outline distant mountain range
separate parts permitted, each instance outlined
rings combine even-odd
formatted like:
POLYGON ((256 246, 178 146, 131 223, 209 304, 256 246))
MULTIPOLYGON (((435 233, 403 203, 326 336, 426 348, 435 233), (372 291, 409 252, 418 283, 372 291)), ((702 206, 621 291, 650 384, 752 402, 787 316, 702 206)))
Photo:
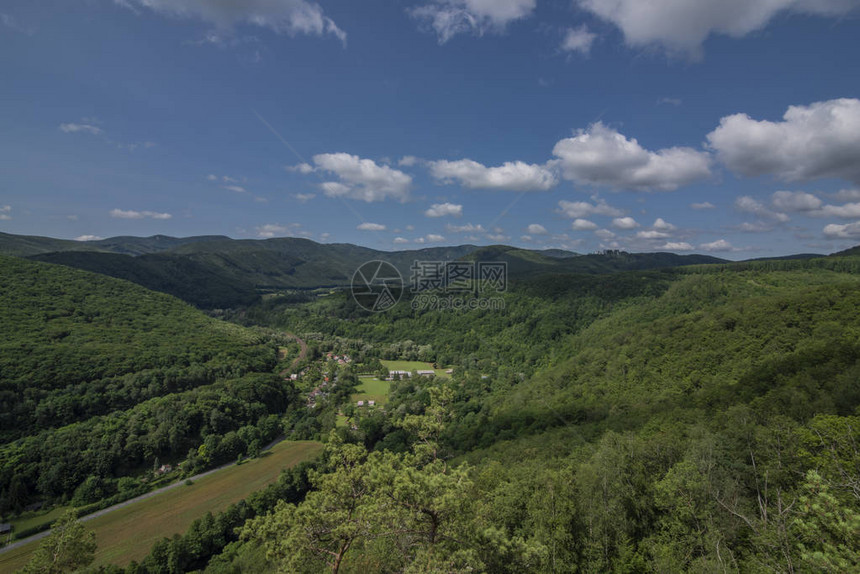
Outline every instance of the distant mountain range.
MULTIPOLYGON (((261 294, 289 289, 307 289, 349 285, 354 272, 362 263, 373 260, 387 261, 396 267, 407 280, 414 261, 505 261, 510 279, 549 273, 602 273, 728 262, 723 259, 705 255, 679 255, 671 253, 630 253, 614 251, 585 255, 563 250, 531 250, 501 245, 486 246, 464 245, 389 252, 348 244, 321 244, 304 238, 279 238, 260 240, 237 240, 224 236, 204 236, 177 238, 167 236, 137 237, 124 236, 86 242, 0 233, 0 253, 83 269, 123 279, 176 296, 202 308, 236 307, 253 303, 261 294)), ((815 255, 803 254, 794 257, 805 258, 815 255)))

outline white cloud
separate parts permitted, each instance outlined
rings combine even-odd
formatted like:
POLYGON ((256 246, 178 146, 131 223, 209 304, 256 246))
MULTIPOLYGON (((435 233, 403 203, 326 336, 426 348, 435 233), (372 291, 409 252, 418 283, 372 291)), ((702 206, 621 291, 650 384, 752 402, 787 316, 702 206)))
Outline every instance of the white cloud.
POLYGON ((440 44, 444 44, 457 34, 473 34, 480 37, 487 32, 502 32, 509 23, 530 16, 536 6, 537 0, 436 0, 432 3, 410 9, 408 13, 430 27, 436 34, 440 44))
POLYGON ((411 167, 417 164, 419 159, 414 156, 408 155, 403 157, 398 161, 398 165, 402 167, 411 167))
POLYGON ((740 37, 765 27, 777 14, 784 13, 814 14, 821 16, 839 16, 849 13, 857 7, 857 0, 722 0, 718 3, 698 0, 623 0, 578 0, 579 5, 620 28, 628 45, 638 47, 657 45, 672 53, 682 53, 694 57, 699 56, 703 42, 712 34, 723 34, 734 37, 740 37))
POLYGON ((843 189, 830 196, 837 200, 845 202, 856 201, 860 201, 860 189, 843 189))
POLYGON ((667 222, 661 218, 657 218, 652 226, 654 230, 667 231, 672 231, 676 229, 676 226, 672 224, 667 222))
POLYGON ((565 52, 578 52, 584 55, 589 55, 592 44, 597 37, 597 34, 590 32, 586 25, 582 25, 577 28, 569 28, 566 33, 561 45, 560 49, 565 52))
POLYGON ((445 240, 444 236, 437 234, 429 234, 425 236, 427 242, 433 243, 436 242, 440 242, 445 241, 445 240))
POLYGON ((860 203, 849 203, 842 205, 825 205, 819 210, 810 213, 810 215, 830 217, 836 217, 848 219, 860 218, 860 203))
POLYGON ((357 230, 370 231, 382 231, 386 230, 386 226, 382 224, 368 222, 364 222, 357 226, 357 230))
POLYGON ((675 147, 662 149, 655 152, 644 149, 636 139, 630 139, 597 121, 586 130, 578 130, 575 136, 561 140, 554 146, 553 152, 565 178, 581 184, 602 185, 620 189, 670 191, 710 176, 710 154, 687 147, 675 147))
POLYGON ((414 240, 414 243, 421 244, 425 243, 425 239, 423 237, 419 237, 414 240))
POLYGON ((134 9, 138 7, 145 8, 170 16, 199 19, 209 23, 221 29, 227 29, 238 24, 247 24, 270 29, 278 33, 285 33, 292 36, 300 34, 320 36, 329 33, 345 44, 347 34, 337 26, 334 21, 324 15, 323 10, 318 3, 304 0, 115 0, 116 3, 134 9))
POLYGON ((843 224, 827 224, 823 229, 823 234, 829 238, 838 238, 855 239, 860 238, 860 222, 853 222, 855 223, 843 224))
POLYGON ((224 186, 224 189, 238 193, 244 193, 247 191, 244 187, 236 185, 227 185, 229 186, 224 186))
POLYGON ((338 175, 340 182, 328 182, 321 185, 323 192, 328 196, 344 197, 371 202, 393 199, 405 201, 408 197, 413 178, 403 172, 385 165, 380 165, 372 160, 345 153, 316 154, 312 159, 318 168, 338 175))
POLYGON ((616 234, 611 231, 607 229, 599 229, 594 232, 596 236, 602 240, 606 241, 615 238, 616 234))
POLYGON ((210 174, 206 176, 206 179, 209 181, 217 181, 218 179, 218 177, 214 174, 210 174))
POLYGON ((492 234, 487 234, 486 237, 489 240, 501 243, 506 241, 511 238, 503 233, 496 233, 492 234))
POLYGON ((350 186, 337 182, 322 182, 319 187, 326 196, 331 197, 343 197, 348 195, 353 190, 350 186))
POLYGON ((295 199, 302 203, 305 203, 315 198, 317 196, 313 193, 297 193, 293 195, 295 199))
POLYGON ((294 172, 306 175, 314 172, 314 167, 309 164, 305 162, 303 162, 293 166, 285 166, 286 171, 294 172))
POLYGON ((714 205, 709 202, 703 202, 699 203, 694 203, 690 204, 690 207, 695 210, 701 210, 714 209, 716 205, 714 205))
POLYGON ((0 220, 4 220, 7 221, 12 219, 10 214, 12 209, 10 205, 5 205, 0 208, 0 220))
POLYGON ((735 114, 721 118, 719 127, 706 136, 710 147, 716 150, 719 159, 731 170, 746 176, 757 176, 769 174, 786 181, 808 180, 822 178, 839 178, 860 184, 860 100, 844 98, 814 103, 808 106, 790 106, 780 122, 754 120, 745 114, 735 114))
POLYGON ((63 123, 58 128, 65 133, 72 133, 83 132, 95 135, 99 135, 103 133, 102 129, 96 126, 89 124, 63 123))
POLYGON ((272 238, 277 236, 294 235, 300 234, 301 224, 295 223, 291 223, 286 225, 274 224, 267 224, 256 227, 257 236, 261 238, 272 238))
POLYGON ((481 224, 475 225, 469 223, 464 225, 458 226, 450 224, 446 225, 446 230, 450 233, 483 233, 486 231, 481 224))
POLYGON ((614 228, 628 230, 636 228, 640 226, 638 222, 636 222, 634 218, 630 217, 620 217, 612 220, 612 224, 614 228))
POLYGON ((708 243, 700 244, 699 248, 706 251, 713 252, 721 252, 732 251, 735 249, 729 242, 724 239, 720 239, 713 242, 708 243))
POLYGON ((428 209, 424 213, 425 216, 434 218, 448 216, 458 217, 462 216, 463 206, 459 204, 448 203, 434 204, 428 209))
POLYGON ((530 224, 527 228, 527 233, 534 235, 543 235, 548 233, 546 228, 540 224, 530 224))
POLYGON ((781 211, 794 212, 807 212, 814 211, 821 207, 822 202, 819 198, 812 194, 804 192, 779 191, 772 193, 772 203, 775 208, 781 211))
POLYGON ((585 231, 588 230, 593 230, 598 228, 597 224, 591 221, 581 218, 577 218, 572 222, 571 227, 572 229, 585 231))
POLYGON ((92 241, 96 241, 104 239, 105 238, 97 235, 82 235, 75 238, 75 241, 85 242, 92 241))
POLYGON ((467 188, 518 191, 546 191, 557 184, 557 179, 555 174, 545 166, 525 163, 520 161, 506 162, 501 166, 495 167, 488 167, 469 158, 455 161, 442 160, 429 162, 430 172, 433 177, 446 183, 451 183, 455 180, 467 188))
POLYGON ((558 211, 568 217, 576 219, 583 218, 593 215, 601 215, 614 217, 623 215, 622 211, 608 205, 605 201, 601 199, 596 204, 580 201, 574 202, 563 200, 558 201, 559 209, 558 211))
POLYGON ((785 213, 772 211, 755 199, 749 196, 741 196, 736 199, 734 204, 736 209, 740 211, 775 220, 781 222, 786 222, 790 220, 789 216, 785 213))
POLYGON ((637 232, 636 237, 640 239, 645 239, 649 240, 658 239, 665 239, 671 236, 669 234, 661 231, 653 230, 646 230, 637 232))
POLYGON ((690 251, 694 249, 692 245, 686 242, 667 242, 660 248, 665 250, 674 251, 690 251))
POLYGON ((140 211, 128 210, 114 209, 110 211, 110 216, 114 218, 127 219, 141 219, 148 218, 160 220, 166 220, 172 218, 171 213, 162 213, 150 211, 140 211))
POLYGON ((405 244, 411 242, 407 239, 402 237, 396 237, 392 240, 394 244, 405 244))

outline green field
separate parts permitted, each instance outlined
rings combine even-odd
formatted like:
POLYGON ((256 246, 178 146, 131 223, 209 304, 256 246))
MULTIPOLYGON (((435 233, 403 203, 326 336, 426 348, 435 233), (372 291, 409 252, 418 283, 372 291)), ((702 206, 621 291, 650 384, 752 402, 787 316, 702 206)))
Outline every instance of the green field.
POLYGON ((390 386, 390 382, 379 379, 375 377, 369 377, 363 376, 359 378, 360 383, 352 397, 353 403, 360 400, 368 401, 373 399, 379 406, 387 403, 390 386))
POLYGON ((27 513, 24 517, 8 521, 13 527, 13 532, 20 532, 52 521, 59 518, 69 508, 60 506, 46 511, 39 511, 32 513, 27 513))
POLYGON ((437 377, 451 377, 445 373, 448 368, 433 369, 433 364, 428 362, 395 360, 382 360, 381 362, 389 371, 394 370, 400 370, 412 372, 418 370, 434 370, 437 377))
MULTIPOLYGON (((185 532, 193 521, 208 512, 217 513, 252 493, 274 482, 282 470, 314 457, 322 450, 322 444, 314 441, 284 441, 275 446, 261 457, 214 473, 197 480, 190 486, 183 485, 152 498, 131 504, 85 523, 86 527, 95 531, 98 545, 95 565, 114 563, 123 566, 134 560, 140 560, 147 555, 153 543, 163 537, 185 532)), ((37 541, 0 555, 0 572, 11 572, 23 566, 41 541, 37 541)))

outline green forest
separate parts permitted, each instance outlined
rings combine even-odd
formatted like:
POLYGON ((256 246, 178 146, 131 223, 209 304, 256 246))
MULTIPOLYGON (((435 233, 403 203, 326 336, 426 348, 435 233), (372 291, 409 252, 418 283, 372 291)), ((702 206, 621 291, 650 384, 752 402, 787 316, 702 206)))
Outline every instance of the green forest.
MULTIPOLYGON (((849 253, 824 258, 703 264, 636 270, 629 261, 618 269, 528 272, 512 280, 500 310, 415 310, 407 299, 386 313, 367 313, 343 289, 314 293, 279 292, 208 316, 176 298, 128 282, 64 266, 0 257, 2 306, 0 491, 3 517, 16 517, 29 503, 67 504, 81 509, 103 507, 146 490, 155 463, 172 462, 188 474, 239 458, 257 456, 264 445, 278 438, 321 440, 327 444, 322 458, 287 470, 275 484, 220 514, 201 516, 185 534, 161 540, 144 560, 121 566, 92 566, 85 556, 71 568, 134 573, 209 572, 500 572, 860 572, 860 257, 849 253), (384 408, 357 408, 352 399, 360 375, 387 376, 382 360, 424 361, 452 371, 450 377, 396 377, 384 408)), ((88 554, 88 538, 71 517, 56 534, 77 532, 88 554)))

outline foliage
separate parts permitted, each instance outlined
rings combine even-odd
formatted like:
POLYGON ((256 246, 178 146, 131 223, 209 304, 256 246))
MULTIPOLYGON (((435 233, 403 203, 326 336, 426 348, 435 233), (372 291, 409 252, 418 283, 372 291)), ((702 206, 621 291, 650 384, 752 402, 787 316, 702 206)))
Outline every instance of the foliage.
POLYGON ((93 560, 96 547, 95 534, 78 521, 76 513, 71 509, 55 523, 51 533, 41 544, 31 559, 21 571, 25 574, 58 574, 75 571, 90 564, 93 560))

